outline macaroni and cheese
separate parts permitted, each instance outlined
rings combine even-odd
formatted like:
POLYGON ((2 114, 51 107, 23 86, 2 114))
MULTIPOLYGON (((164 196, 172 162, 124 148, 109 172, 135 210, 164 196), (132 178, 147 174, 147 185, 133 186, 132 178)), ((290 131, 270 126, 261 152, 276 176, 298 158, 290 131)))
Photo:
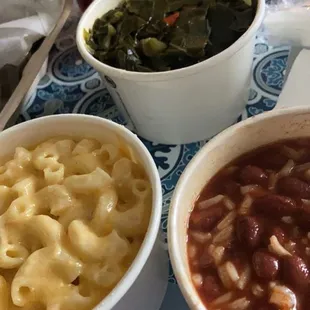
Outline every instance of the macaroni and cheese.
POLYGON ((110 144, 103 144, 91 139, 74 140, 63 138, 55 138, 42 143, 30 150, 20 147, 16 148, 14 158, 0 166, 0 310, 7 310, 51 310, 92 309, 110 292, 126 272, 138 252, 146 233, 151 212, 152 200, 152 190, 147 176, 142 166, 133 157, 128 149, 116 147, 110 144))

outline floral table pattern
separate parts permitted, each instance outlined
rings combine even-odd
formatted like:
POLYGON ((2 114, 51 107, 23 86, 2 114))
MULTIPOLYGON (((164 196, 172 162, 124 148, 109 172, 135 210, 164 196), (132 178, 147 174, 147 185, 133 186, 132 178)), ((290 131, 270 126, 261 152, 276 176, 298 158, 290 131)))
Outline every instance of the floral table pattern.
MULTIPOLYGON (((47 73, 41 80, 28 101, 24 103, 18 122, 24 121, 46 115, 64 113, 78 113, 89 114, 111 119, 118 123, 127 125, 125 120, 119 112, 101 79, 94 69, 84 62, 76 49, 74 32, 78 18, 77 14, 73 14, 56 43, 50 54, 47 73)), ((261 39, 257 38, 254 55, 253 68, 253 75, 248 103, 243 114, 239 117, 238 121, 274 108, 279 94, 283 86, 286 64, 289 51, 287 48, 273 48, 269 46, 261 39)), ((159 145, 143 139, 142 140, 149 150, 155 161, 161 177, 163 198, 162 228, 166 236, 169 205, 172 193, 179 177, 186 166, 195 154, 207 141, 203 141, 184 145, 159 145)), ((184 310, 188 308, 179 290, 171 268, 170 267, 169 283, 167 293, 161 310, 175 309, 184 310)))

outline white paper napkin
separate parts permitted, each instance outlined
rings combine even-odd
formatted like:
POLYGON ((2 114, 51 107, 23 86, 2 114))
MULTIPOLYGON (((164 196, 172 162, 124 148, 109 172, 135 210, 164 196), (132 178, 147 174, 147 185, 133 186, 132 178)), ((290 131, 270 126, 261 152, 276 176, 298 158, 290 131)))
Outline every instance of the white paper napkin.
POLYGON ((57 19, 61 12, 63 5, 63 0, 1 0, 0 19, 0 68, 6 64, 19 65, 30 49, 33 43, 43 36, 46 36, 54 26, 57 19))
POLYGON ((310 92, 310 50, 303 49, 299 54, 295 60, 290 71, 283 89, 278 99, 277 108, 282 108, 294 106, 306 105, 310 105, 309 90, 310 92))

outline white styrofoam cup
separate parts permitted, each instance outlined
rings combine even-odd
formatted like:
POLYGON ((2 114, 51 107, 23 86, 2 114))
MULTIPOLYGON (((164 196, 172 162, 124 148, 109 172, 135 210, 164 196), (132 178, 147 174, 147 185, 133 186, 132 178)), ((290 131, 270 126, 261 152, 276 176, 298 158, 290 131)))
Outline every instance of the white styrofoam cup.
POLYGON ((111 9, 115 8, 122 0, 96 0, 90 5, 81 18, 77 30, 77 46, 83 58, 99 72, 115 102, 126 118, 133 123, 135 131, 144 138, 156 142, 167 144, 187 143, 209 138, 236 121, 246 104, 250 79, 255 35, 264 18, 265 0, 258 0, 257 12, 251 27, 237 41, 224 51, 213 57, 197 64, 184 68, 167 72, 148 73, 132 72, 114 68, 99 61, 90 54, 86 46, 83 33, 84 29, 91 29, 96 19, 111 9))
POLYGON ((161 238, 160 224, 162 209, 162 196, 160 178, 155 163, 147 149, 139 139, 131 132, 123 126, 117 124, 109 120, 94 116, 75 114, 64 114, 43 117, 22 123, 14 126, 0 133, 0 141, 1 145, 5 145, 0 152, 0 158, 7 158, 13 155, 16 146, 31 147, 53 137, 61 136, 66 137, 92 138, 104 143, 110 143, 118 147, 126 145, 143 166, 150 180, 153 194, 152 199, 152 211, 147 232, 141 247, 131 266, 123 277, 115 287, 94 309, 99 310, 132 310, 158 310, 165 295, 168 282, 168 259, 166 246, 161 238))

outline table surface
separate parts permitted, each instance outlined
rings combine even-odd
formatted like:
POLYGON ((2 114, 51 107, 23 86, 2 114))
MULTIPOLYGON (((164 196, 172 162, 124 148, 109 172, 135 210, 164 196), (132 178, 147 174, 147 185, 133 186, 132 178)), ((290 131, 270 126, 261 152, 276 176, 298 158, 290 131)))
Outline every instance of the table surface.
MULTIPOLYGON (((75 40, 75 31, 79 16, 79 12, 73 12, 50 54, 48 69, 46 74, 28 100, 24 103, 18 121, 20 122, 46 115, 65 113, 78 113, 95 115, 109 119, 126 126, 126 122, 119 112, 97 72, 83 60, 76 49, 75 40)), ((289 49, 284 47, 276 48, 268 46, 262 38, 257 38, 255 48, 251 86, 249 100, 245 110, 238 120, 273 109, 283 85, 286 65, 289 49)), ((169 204, 173 190, 183 170, 195 154, 207 141, 204 141, 182 145, 161 145, 142 139, 156 162, 161 177, 163 196, 163 209, 161 226, 166 236, 169 204)), ((188 308, 180 292, 170 265, 169 282, 167 292, 160 310, 168 310, 173 309, 184 310, 188 308)))

